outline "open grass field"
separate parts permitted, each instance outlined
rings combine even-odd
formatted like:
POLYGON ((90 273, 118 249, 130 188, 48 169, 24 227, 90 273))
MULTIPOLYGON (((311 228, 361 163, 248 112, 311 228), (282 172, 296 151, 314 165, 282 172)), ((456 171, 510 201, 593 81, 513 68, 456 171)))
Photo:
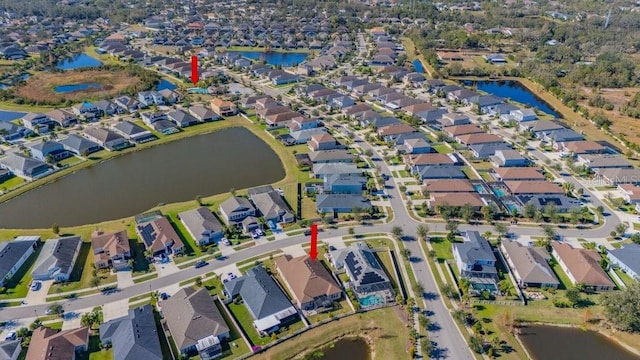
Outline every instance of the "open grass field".
POLYGON ((365 337, 372 346, 372 359, 399 359, 408 357, 409 340, 404 313, 395 307, 389 307, 346 317, 318 327, 308 331, 293 339, 273 347, 254 358, 262 360, 270 359, 277 360, 294 358, 302 354, 327 345, 337 339, 347 336, 358 336, 365 337))
POLYGON ((53 73, 45 72, 40 72, 30 77, 25 84, 15 89, 14 94, 20 97, 37 102, 48 103, 60 102, 68 100, 75 101, 109 98, 119 93, 126 88, 135 85, 139 82, 139 78, 129 76, 124 72, 117 72, 95 69, 97 70, 73 71, 57 72, 53 73), (64 93, 59 93, 54 90, 55 86, 86 83, 88 81, 102 85, 100 89, 92 88, 64 93))

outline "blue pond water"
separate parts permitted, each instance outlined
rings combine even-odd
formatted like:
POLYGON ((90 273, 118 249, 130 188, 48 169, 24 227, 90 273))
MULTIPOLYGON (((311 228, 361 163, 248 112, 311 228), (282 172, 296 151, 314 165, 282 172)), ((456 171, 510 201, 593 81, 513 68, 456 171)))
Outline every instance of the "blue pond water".
POLYGON ((101 89, 102 87, 103 86, 97 83, 81 83, 79 84, 71 84, 56 86, 54 89, 55 92, 60 93, 67 93, 80 90, 93 89, 101 89))
POLYGON ((24 112, 20 112, 8 111, 0 110, 0 121, 8 122, 16 119, 20 118, 26 114, 24 112))
POLYGON ((158 91, 166 89, 173 90, 177 88, 178 86, 167 80, 163 79, 162 78, 156 86, 156 90, 158 91))
POLYGON ((553 108, 526 88, 516 81, 511 80, 503 81, 480 81, 476 82, 468 80, 463 81, 463 83, 468 86, 476 86, 477 89, 499 97, 510 99, 517 102, 528 105, 553 116, 560 118, 560 114, 556 112, 553 108))
POLYGON ((306 59, 308 55, 307 53, 291 53, 273 52, 265 53, 267 52, 247 51, 228 51, 231 53, 237 53, 241 56, 253 60, 260 60, 264 59, 268 65, 279 65, 284 67, 288 67, 302 63, 306 59))
POLYGON ((413 62, 413 66, 414 66, 416 72, 420 73, 424 73, 424 67, 422 63, 419 59, 415 59, 413 62))
POLYGON ((100 66, 102 64, 99 60, 92 57, 84 53, 81 53, 69 58, 63 60, 57 64, 57 68, 64 70, 69 70, 81 68, 96 67, 100 66))

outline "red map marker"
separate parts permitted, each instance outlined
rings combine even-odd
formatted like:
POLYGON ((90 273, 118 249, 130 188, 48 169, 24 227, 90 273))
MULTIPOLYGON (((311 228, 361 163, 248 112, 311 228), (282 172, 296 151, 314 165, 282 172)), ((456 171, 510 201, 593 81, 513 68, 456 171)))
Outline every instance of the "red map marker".
POLYGON ((199 79, 198 66, 198 58, 196 55, 192 55, 191 60, 191 79, 194 85, 198 84, 199 79))
POLYGON ((317 232, 318 234, 317 224, 313 223, 312 225, 311 223, 311 242, 310 257, 314 262, 317 258, 317 232))

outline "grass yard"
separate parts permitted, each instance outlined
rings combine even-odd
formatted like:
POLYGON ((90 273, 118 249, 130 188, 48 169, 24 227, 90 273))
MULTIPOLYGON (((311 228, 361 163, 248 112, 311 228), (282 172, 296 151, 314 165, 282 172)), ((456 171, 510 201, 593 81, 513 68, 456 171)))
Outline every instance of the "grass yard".
POLYGON ((242 355, 248 353, 250 350, 246 343, 242 338, 239 330, 233 324, 226 311, 221 307, 225 306, 221 304, 220 301, 215 301, 215 303, 226 324, 227 324, 230 330, 229 339, 221 344, 223 351, 223 359, 228 358, 233 359, 237 358, 242 355))
POLYGON ((555 261, 553 263, 552 269, 554 272, 557 278, 559 279, 560 283, 559 289, 567 289, 573 286, 570 280, 564 271, 558 263, 559 262, 555 261))
POLYGON ((452 248, 452 244, 443 237, 431 237, 430 240, 433 249, 436 253, 436 258, 438 262, 442 263, 446 260, 452 260, 453 258, 452 248))
POLYGON ((466 166, 465 166, 460 170, 466 175, 468 179, 473 180, 478 180, 478 177, 472 169, 466 166))
POLYGON ((397 294, 403 294, 400 290, 399 285, 400 284, 396 275, 395 269, 393 266, 392 261, 390 255, 387 251, 383 251, 375 253, 379 260, 382 264, 387 275, 391 281, 391 284, 396 295, 397 294))
POLYGON ((347 300, 343 298, 338 301, 334 302, 334 306, 333 310, 326 312, 312 315, 307 317, 308 323, 313 324, 325 320, 338 315, 351 312, 352 310, 347 300))
MULTIPOLYGON (((69 282, 57 284, 51 286, 48 294, 52 295, 61 292, 65 292, 76 291, 84 289, 88 289, 91 287, 90 282, 93 276, 92 271, 93 255, 91 252, 91 244, 88 242, 82 242, 80 250, 76 262, 71 274, 69 282)), ((109 271, 98 271, 97 275, 101 280, 100 284, 102 285, 112 283, 117 281, 117 276, 109 271)))
POLYGON ((212 278, 202 282, 202 286, 206 288, 208 292, 212 295, 217 295, 217 296, 222 299, 226 297, 223 294, 223 286, 219 277, 216 277, 212 278))
POLYGON ((620 278, 624 283, 624 284, 628 286, 634 283, 635 282, 637 282, 637 280, 635 280, 630 276, 619 269, 617 268, 614 269, 615 272, 620 278))
POLYGON ((72 156, 58 162, 57 164, 60 166, 71 166, 81 162, 84 161, 84 160, 76 156, 72 156))
POLYGON ((1 191, 5 191, 21 185, 26 182, 23 178, 15 176, 13 176, 8 179, 0 183, 0 189, 1 191))
POLYGON ((133 260, 133 277, 140 274, 155 270, 153 266, 149 262, 147 258, 144 254, 145 250, 144 244, 141 242, 130 238, 129 242, 133 260))
POLYGON ((141 276, 133 279, 134 284, 136 284, 150 280, 154 279, 158 277, 158 273, 154 272, 147 275, 141 276))
POLYGON ((268 337, 260 337, 253 325, 253 319, 251 315, 243 303, 238 304, 231 302, 228 306, 229 309, 238 323, 242 328, 247 336, 252 345, 264 345, 270 342, 272 340, 268 337))
POLYGON ((36 250, 5 285, 6 290, 6 294, 0 294, 0 300, 19 298, 23 298, 27 295, 32 278, 31 273, 42 248, 40 245, 36 250))
POLYGON ((367 338, 376 354, 376 359, 396 359, 408 357, 407 353, 409 346, 409 336, 406 324, 399 315, 398 307, 388 307, 354 315, 329 323, 308 331, 291 340, 275 346, 256 356, 256 359, 264 360, 269 359, 277 360, 282 359, 290 359, 333 342, 333 340, 346 336, 362 336, 367 338))
POLYGON ((100 344, 100 340, 98 335, 90 335, 89 340, 88 352, 82 352, 78 358, 80 360, 84 359, 95 360, 109 360, 113 359, 113 350, 114 349, 110 348, 106 350, 101 349, 100 344))

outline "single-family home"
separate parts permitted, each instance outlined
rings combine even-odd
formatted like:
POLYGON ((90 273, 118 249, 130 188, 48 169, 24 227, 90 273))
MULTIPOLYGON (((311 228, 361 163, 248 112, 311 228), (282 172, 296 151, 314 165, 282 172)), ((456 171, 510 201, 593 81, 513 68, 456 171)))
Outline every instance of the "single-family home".
POLYGON ((180 353, 186 355, 199 355, 201 359, 212 359, 222 356, 222 349, 221 342, 230 337, 230 330, 215 302, 216 300, 203 288, 196 290, 191 287, 187 287, 180 290, 169 298, 160 303, 161 311, 174 341, 180 353))
POLYGON ((189 113, 197 119, 202 122, 207 122, 221 120, 222 118, 221 116, 212 110, 204 106, 200 105, 194 105, 188 108, 189 113))
POLYGON ((580 141, 584 140, 584 136, 581 134, 571 129, 562 128, 564 129, 551 130, 539 133, 538 137, 544 141, 551 143, 554 149, 558 149, 561 143, 575 141, 580 141))
POLYGON ((529 163, 528 159, 521 155, 517 150, 509 149, 505 149, 503 150, 496 150, 495 155, 490 157, 492 164, 496 167, 523 167, 528 165, 529 163))
POLYGON ((359 194, 339 193, 341 194, 318 194, 316 197, 316 205, 318 213, 322 213, 333 214, 335 216, 340 213, 351 213, 355 207, 366 211, 371 208, 372 205, 368 199, 359 194))
POLYGON ((154 90, 138 92, 138 100, 143 107, 149 107, 153 105, 165 105, 165 100, 163 96, 159 92, 154 90))
POLYGON ((85 156, 98 151, 102 149, 102 148, 99 144, 84 137, 76 134, 70 134, 65 138, 59 141, 63 146, 63 148, 76 155, 85 156))
POLYGON ((28 129, 34 132, 41 134, 47 133, 55 127, 56 123, 51 120, 47 115, 40 113, 26 113, 22 118, 22 125, 28 129))
POLYGON ((430 197, 427 201, 427 205, 429 209, 436 210, 441 206, 448 206, 458 208, 469 206, 473 211, 478 211, 486 204, 480 196, 480 195, 474 192, 454 192, 450 193, 442 192, 430 193, 430 197))
POLYGON ((339 148, 340 146, 334 137, 325 132, 312 135, 308 143, 309 149, 312 151, 323 150, 327 150, 339 148))
POLYGON ((80 328, 61 331, 47 327, 40 326, 33 331, 26 356, 24 360, 54 360, 52 359, 76 360, 82 353, 87 351, 89 340, 89 334, 90 330, 88 326, 80 328))
POLYGON ((403 157, 405 164, 410 167, 413 174, 417 173, 420 169, 427 166, 442 165, 455 165, 459 164, 458 158, 454 154, 432 153, 427 154, 411 154, 403 157))
POLYGON ((40 244, 40 236, 19 236, 13 240, 0 242, 0 270, 0 287, 3 287, 19 270, 22 266, 34 253, 40 244))
POLYGON ((601 181, 603 185, 607 185, 614 186, 620 184, 640 184, 640 169, 634 168, 605 168, 599 170, 597 174, 597 179, 601 181))
POLYGON ((163 89, 157 92, 164 98, 166 106, 167 105, 172 105, 177 103, 181 101, 182 99, 182 95, 178 92, 174 90, 170 89, 163 89))
POLYGON ((319 123, 318 119, 314 118, 300 117, 296 117, 290 121, 287 125, 291 132, 296 131, 310 129, 318 127, 319 123))
MULTIPOLYGON (((444 108, 433 108, 426 110, 422 110, 414 114, 416 116, 423 122, 421 123, 430 124, 434 124, 435 128, 445 126, 439 122, 446 113, 447 115, 447 110, 444 108)), ((454 124, 445 121, 446 126, 453 125, 457 125, 462 123, 454 124)), ((468 123, 470 121, 467 119, 468 123)))
POLYGON ((64 159, 72 155, 69 151, 64 148, 63 144, 56 141, 50 140, 44 140, 36 143, 28 144, 27 147, 30 151, 32 157, 38 160, 45 161, 51 159, 51 161, 56 162, 64 159))
POLYGON ((529 108, 524 108, 526 109, 520 109, 514 110, 509 113, 513 118, 515 120, 519 123, 530 121, 533 121, 537 119, 537 115, 534 110, 529 108))
POLYGON ((640 245, 635 243, 625 244, 618 249, 607 250, 607 257, 611 266, 618 268, 637 281, 640 281, 640 245))
POLYGON ((575 156, 585 154, 603 154, 607 152, 607 148, 600 144, 594 141, 583 140, 581 141, 577 141, 563 142, 557 143, 556 150, 561 151, 565 154, 572 156, 575 156))
POLYGON ((298 82, 300 80, 300 76, 296 74, 289 73, 285 71, 281 70, 274 70, 269 72, 267 76, 272 83, 277 86, 278 85, 289 84, 298 82))
POLYGON ((390 125, 378 128, 377 130, 377 134, 383 141, 388 142, 393 141, 399 136, 403 134, 413 133, 417 131, 415 128, 407 124, 401 123, 400 124, 390 125))
POLYGON ((479 159, 488 159, 495 154, 496 151, 507 150, 512 149, 511 145, 505 142, 491 142, 487 143, 483 143, 473 144, 469 146, 469 149, 474 158, 479 159))
POLYGON ((101 230, 96 230, 91 237, 91 241, 94 257, 94 264, 97 269, 103 269, 112 268, 117 271, 120 270, 128 270, 129 266, 127 261, 131 256, 131 248, 126 230, 105 233, 101 230))
POLYGON ((479 144, 498 143, 504 143, 503 138, 495 134, 483 133, 478 133, 476 134, 469 134, 457 136, 455 139, 457 142, 463 145, 468 146, 479 144))
POLYGON ((159 336, 166 336, 163 334, 158 334, 154 314, 154 310, 152 306, 148 304, 142 306, 129 309, 127 315, 110 320, 100 325, 100 341, 103 346, 110 346, 113 350, 113 360, 162 360, 163 356, 159 336))
POLYGON ((560 284, 549 263, 551 257, 545 248, 539 247, 524 246, 516 241, 502 241, 500 245, 500 249, 519 286, 523 288, 531 287, 546 288, 557 288, 560 284))
POLYGON ((256 215, 256 210, 249 200, 243 197, 233 196, 221 203, 219 209, 221 215, 223 219, 229 226, 234 225, 239 227, 243 227, 245 231, 249 232, 254 230, 258 227, 256 215), (246 223, 250 225, 255 223, 255 226, 247 227, 245 226, 245 220, 250 218, 250 221, 246 223))
POLYGON ((281 275, 294 298, 296 304, 301 310, 306 311, 313 310, 317 311, 333 309, 333 302, 339 300, 342 296, 342 290, 333 276, 321 261, 312 260, 309 256, 292 257, 291 255, 285 255, 276 259, 275 264, 278 271, 281 275))
POLYGON ((536 138, 541 138, 543 133, 555 130, 565 129, 565 127, 557 122, 548 120, 536 120, 534 121, 529 121, 522 123, 518 124, 518 130, 522 132, 531 132, 536 138))
POLYGON ((570 212, 574 208, 580 208, 583 206, 580 200, 563 194, 524 194, 522 195, 517 195, 517 199, 525 206, 531 204, 536 209, 543 211, 548 204, 553 204, 557 212, 562 213, 570 212))
POLYGON ((111 130, 105 128, 95 127, 88 127, 83 132, 86 137, 91 140, 96 142, 106 149, 110 151, 117 151, 125 149, 133 145, 123 137, 117 133, 111 130))
POLYGON ((47 175, 51 170, 51 166, 41 161, 24 155, 20 153, 15 152, 13 153, 9 153, 4 157, 0 159, 0 168, 2 168, 10 171, 15 175, 30 180, 38 178, 47 175))
POLYGON ((423 192, 431 194, 440 193, 467 193, 474 192, 475 188, 469 180, 465 179, 431 179, 429 180, 425 180, 422 189, 423 192))
POLYGON ((18 338, 14 340, 8 340, 0 341, 0 359, 7 360, 18 360, 19 356, 22 351, 22 345, 21 347, 22 339, 18 338))
POLYGON ((361 195, 367 182, 367 178, 361 175, 349 175, 333 174, 325 177, 323 187, 324 193, 343 194, 356 194, 361 195))
POLYGON ((493 65, 500 65, 505 64, 508 62, 507 61, 503 55, 499 54, 488 54, 483 56, 483 57, 487 62, 492 64, 493 65))
POLYGON ((135 99, 127 95, 123 95, 118 97, 114 99, 114 103, 119 107, 121 112, 126 112, 133 113, 137 111, 141 108, 142 104, 135 99))
POLYGON ((184 249, 184 245, 181 239, 167 218, 158 212, 148 214, 136 215, 136 232, 138 236, 143 242, 146 249, 150 249, 154 255, 162 254, 165 255, 182 253, 184 249))
POLYGON ((622 195, 623 200, 624 199, 626 204, 630 204, 634 205, 640 203, 640 186, 633 184, 618 184, 617 188, 622 195))
POLYGON ((72 110, 75 115, 80 116, 84 119, 88 121, 93 121, 101 116, 101 111, 98 107, 93 104, 89 102, 83 102, 73 106, 72 110))
POLYGON ((32 133, 32 131, 24 127, 16 125, 12 123, 8 122, 0 122, 0 140, 4 141, 9 142, 25 137, 32 133))
POLYGON ((502 167, 494 170, 496 179, 500 181, 530 181, 545 180, 544 175, 540 171, 540 169, 533 167, 502 167))
POLYGON ((53 109, 44 114, 59 127, 68 127, 72 125, 77 125, 79 121, 77 117, 72 113, 66 110, 62 109, 53 109))
POLYGON ((353 163, 355 156, 345 149, 334 149, 330 150, 325 150, 315 151, 308 153, 309 160, 313 163, 334 163, 338 162, 349 163, 353 163))
POLYGON ((583 165, 587 167, 595 172, 599 172, 601 169, 612 168, 633 168, 632 164, 621 156, 619 155, 591 154, 582 154, 577 156, 577 164, 583 165))
POLYGON ((224 284, 226 293, 232 298, 240 297, 253 319, 253 325, 260 334, 268 334, 277 331, 282 325, 286 325, 298 319, 298 312, 276 282, 261 265, 248 269, 245 275, 231 280, 224 284))
POLYGON ((199 123, 198 119, 191 115, 191 114, 184 111, 180 109, 175 110, 171 111, 167 114, 168 119, 173 122, 181 128, 184 128, 190 126, 195 125, 199 123))
POLYGON ((264 218, 267 223, 271 222, 276 223, 289 223, 295 221, 295 216, 292 210, 283 198, 281 194, 269 185, 250 189, 248 191, 249 197, 259 212, 260 216, 264 218))
POLYGON ((284 140, 286 137, 286 142, 292 144, 301 144, 308 143, 312 136, 320 134, 326 134, 326 128, 309 128, 311 129, 306 129, 294 131, 287 135, 284 135, 284 140))
POLYGON ((428 140, 421 138, 406 138, 401 145, 396 145, 396 148, 400 154, 408 154, 412 155, 417 154, 427 154, 431 152, 431 146, 428 140))
POLYGON ((378 300, 382 300, 382 303, 386 302, 393 301, 394 292, 390 281, 382 265, 374 253, 365 242, 360 241, 352 244, 347 248, 330 251, 330 258, 333 265, 338 269, 344 269, 349 279, 348 287, 353 290, 356 296, 360 299, 365 297, 377 295, 378 300))
POLYGON ((476 124, 466 124, 462 125, 445 126, 442 130, 445 134, 451 138, 455 138, 456 136, 469 134, 484 133, 484 131, 476 124))
POLYGON ((506 181, 504 182, 509 191, 514 195, 536 195, 563 194, 566 192, 558 184, 542 180, 537 180, 533 181, 506 181))
POLYGON ((115 103, 108 100, 99 100, 93 104, 97 111, 98 116, 111 116, 116 114, 120 114, 125 111, 115 103))
POLYGON ((352 163, 319 163, 317 164, 313 164, 312 171, 314 177, 319 179, 323 179, 327 176, 334 174, 351 175, 360 175, 364 172, 360 169, 358 169, 356 165, 352 163))
POLYGON ((61 282, 68 281, 81 247, 82 241, 79 236, 70 236, 56 239, 52 239, 45 241, 40 254, 36 262, 32 271, 32 278, 35 280, 54 280, 54 282, 61 282))
POLYGON ((195 240, 197 245, 202 246, 212 243, 217 244, 224 236, 224 231, 223 226, 217 218, 208 208, 202 206, 195 209, 185 211, 178 214, 178 217, 194 240, 195 240))
POLYGON ((215 98, 210 101, 210 106, 213 111, 217 114, 221 116, 231 116, 237 114, 237 106, 232 102, 223 100, 219 98, 215 98))
POLYGON ((120 134, 130 141, 137 143, 145 143, 157 139, 157 137, 150 131, 130 121, 124 120, 116 123, 113 127, 114 131, 120 134))
POLYGON ((566 243, 558 242, 552 242, 552 254, 573 285, 581 284, 595 291, 604 291, 613 290, 615 285, 600 265, 601 257, 596 250, 589 249, 575 248, 566 243))
POLYGON ((424 181, 430 179, 467 179, 466 174, 461 170, 460 166, 452 165, 431 165, 427 166, 422 166, 412 173, 416 175, 420 181, 424 181))
POLYGON ((481 288, 493 292, 497 291, 497 285, 498 275, 496 265, 497 260, 490 244, 478 231, 466 231, 463 243, 454 243, 452 251, 454 259, 461 277, 469 279, 472 289, 481 288))

